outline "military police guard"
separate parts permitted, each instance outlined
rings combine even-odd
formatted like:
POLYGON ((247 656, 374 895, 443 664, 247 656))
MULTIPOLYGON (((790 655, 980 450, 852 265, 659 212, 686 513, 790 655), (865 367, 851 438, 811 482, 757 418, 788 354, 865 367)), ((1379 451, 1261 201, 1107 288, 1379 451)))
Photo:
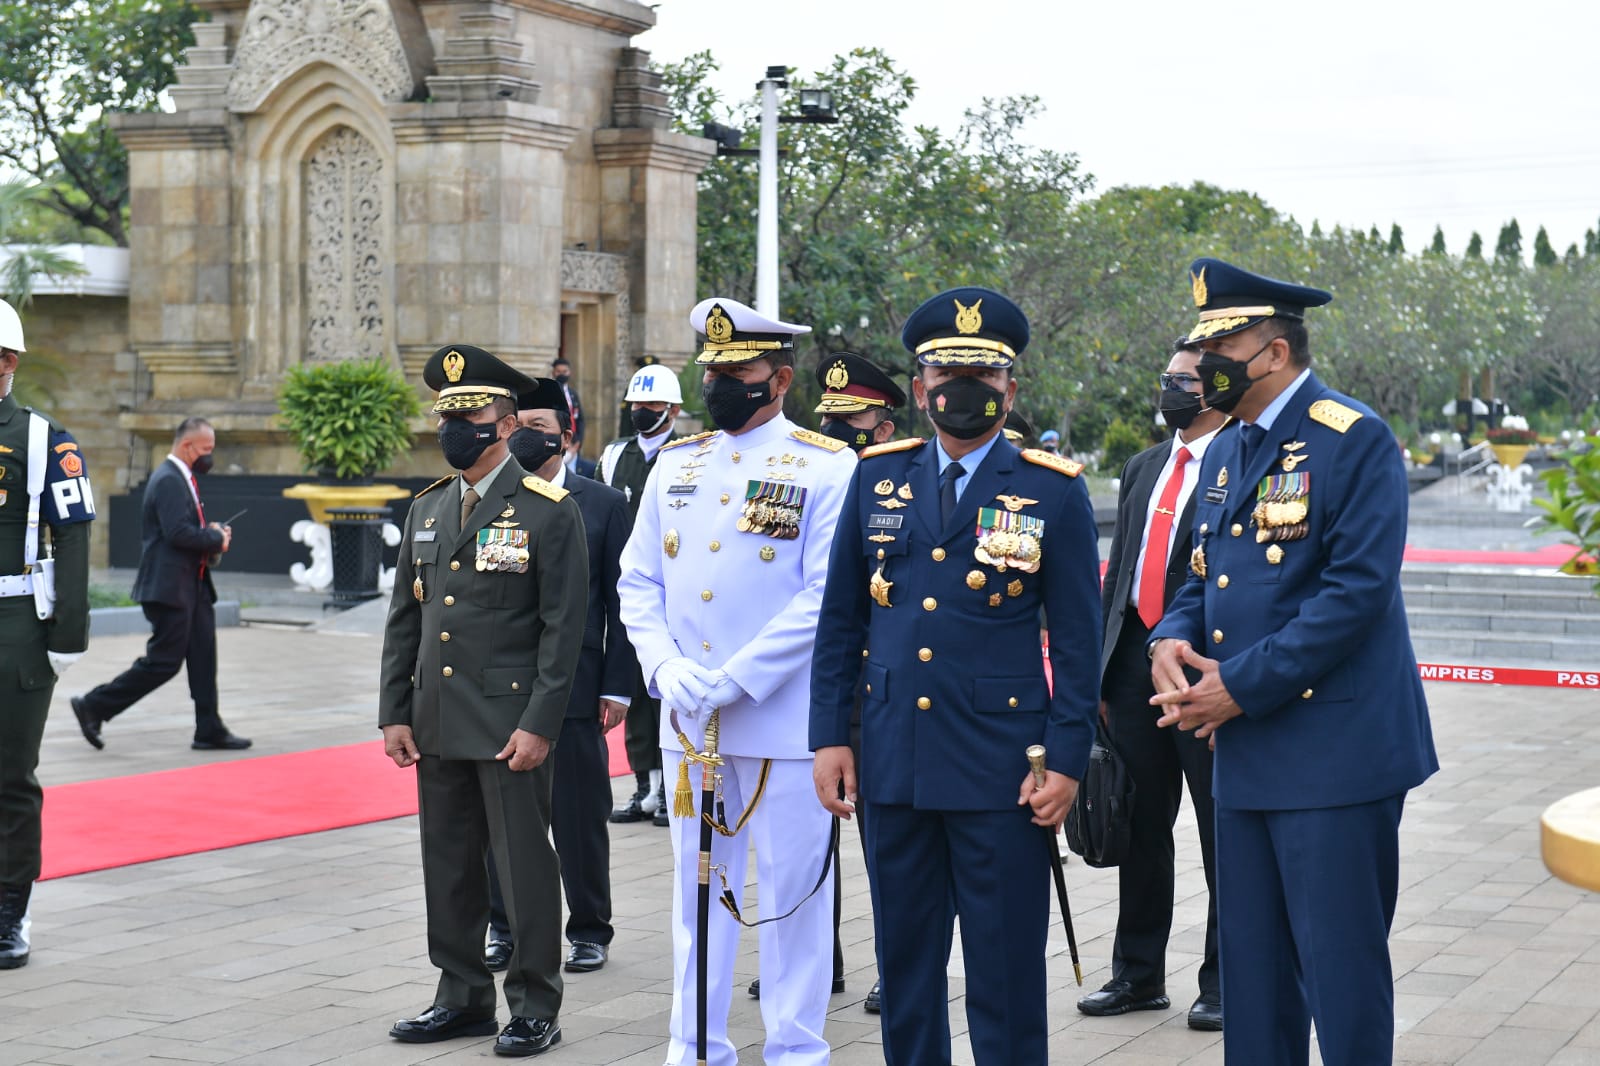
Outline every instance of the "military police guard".
MULTIPOLYGON (((832 878, 817 886, 829 849, 831 819, 813 800, 806 734, 812 648, 835 523, 855 461, 842 442, 795 425, 781 413, 782 398, 793 380, 793 339, 810 329, 768 318, 731 299, 705 299, 693 309, 690 322, 706 339, 697 363, 705 368, 703 395, 719 430, 692 436, 663 448, 646 487, 632 536, 624 551, 620 592, 622 617, 652 691, 663 700, 661 743, 667 779, 690 797, 679 730, 696 750, 704 748, 706 720, 720 710, 721 798, 731 836, 716 835, 711 854, 715 881, 742 894, 748 849, 755 846, 762 915, 792 915, 760 927, 761 1010, 767 1033, 765 1062, 798 1065, 827 1063, 830 1051, 823 1035, 831 973, 832 878)), ((705 953, 708 1061, 715 1066, 734 1066, 738 1057, 726 1029, 740 926, 714 904, 707 943, 694 942, 701 818, 672 817, 675 864, 672 919, 675 978, 668 1063, 692 1064, 696 1037, 696 969, 705 953)))
POLYGON ((871 445, 884 443, 892 439, 896 428, 895 411, 906 403, 905 393, 893 379, 872 361, 852 352, 842 351, 826 355, 819 364, 816 373, 818 382, 824 390, 814 413, 822 416, 820 427, 822 432, 844 442, 858 454, 871 445))
POLYGON ((810 742, 816 751, 815 784, 822 805, 847 818, 854 799, 867 816, 866 846, 876 929, 885 1059, 894 1066, 951 1063, 946 974, 954 918, 959 916, 964 945, 969 1032, 975 1062, 983 1066, 1029 1066, 1047 1061, 1045 950, 1055 849, 1038 826, 1056 826, 1064 816, 1089 758, 1097 704, 1100 634, 1096 527, 1078 464, 1040 451, 1018 451, 1001 433, 1018 387, 1010 369, 1029 339, 1021 309, 996 291, 965 287, 934 296, 907 318, 901 338, 920 363, 914 395, 939 432, 935 443, 914 439, 866 449, 854 476, 835 538, 813 664, 810 742), (848 744, 858 673, 849 663, 861 662, 861 788, 848 744), (1036 786, 1025 754, 1035 743, 1046 746, 1045 784, 1036 786), (1040 609, 1047 613, 1053 696, 1040 647, 1040 609))
POLYGON ((548 755, 561 730, 585 630, 588 572, 584 530, 577 505, 568 492, 524 471, 509 454, 506 440, 516 428, 516 396, 535 389, 535 382, 476 346, 454 345, 438 349, 425 366, 424 379, 436 392, 443 456, 462 474, 442 479, 417 496, 406 519, 381 657, 380 720, 387 752, 401 768, 416 764, 430 960, 442 971, 433 1005, 420 1016, 395 1023, 390 1036, 409 1043, 495 1033, 496 984, 484 961, 483 936, 490 914, 484 851, 491 843, 514 942, 504 987, 512 1018, 495 1043, 496 1054, 536 1055, 560 1040, 561 893, 556 856, 549 839, 553 767, 548 755))
POLYGON ((1204 349, 1197 366, 1206 405, 1235 415, 1203 455, 1189 577, 1150 636, 1156 704, 1165 712, 1160 722, 1215 738, 1216 863, 1225 1058, 1237 1066, 1307 1063, 1311 1022, 1328 1066, 1372 1066, 1392 1061, 1395 1010, 1387 938, 1398 894, 1398 828, 1406 793, 1439 767, 1399 586, 1406 527, 1407 481, 1390 429, 1371 409, 1324 386, 1311 371, 1305 311, 1333 299, 1324 291, 1257 275, 1206 257, 1189 270, 1199 321, 1188 337, 1204 349))
POLYGON ((11 394, 20 355, 26 351, 20 317, 9 304, 0 299, 0 511, 0 970, 26 965, 30 951, 28 910, 32 886, 40 874, 42 792, 34 772, 56 677, 83 654, 88 640, 89 522, 96 516, 84 455, 70 434, 52 419, 19 405, 11 394))

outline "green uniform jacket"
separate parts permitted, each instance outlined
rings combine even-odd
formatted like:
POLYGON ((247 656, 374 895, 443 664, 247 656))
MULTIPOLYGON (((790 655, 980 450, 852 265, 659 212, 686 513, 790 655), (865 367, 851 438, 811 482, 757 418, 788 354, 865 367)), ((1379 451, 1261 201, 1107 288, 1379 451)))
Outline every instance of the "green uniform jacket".
MULTIPOLYGON (((486 487, 465 528, 458 531, 461 492, 456 477, 443 480, 416 497, 406 520, 384 640, 380 692, 380 725, 410 725, 419 753, 454 759, 494 759, 518 727, 554 741, 559 735, 584 634, 587 604, 587 552, 580 511, 568 493, 524 472, 513 458, 486 487), (526 563, 521 572, 477 567, 480 533, 515 540, 526 534, 526 563)), ((489 552, 501 552, 504 540, 489 552)))

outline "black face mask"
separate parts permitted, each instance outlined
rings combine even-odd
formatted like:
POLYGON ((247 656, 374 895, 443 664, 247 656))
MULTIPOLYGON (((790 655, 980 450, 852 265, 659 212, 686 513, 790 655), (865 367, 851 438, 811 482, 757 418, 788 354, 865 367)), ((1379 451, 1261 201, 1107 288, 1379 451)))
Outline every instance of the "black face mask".
POLYGON ((207 474, 213 469, 214 461, 211 453, 207 453, 197 457, 194 462, 190 465, 190 469, 193 474, 198 476, 207 474))
POLYGON ((553 374, 553 379, 559 384, 566 385, 570 378, 570 374, 566 372, 562 372, 558 371, 553 374))
POLYGON ((1247 360, 1235 360, 1219 353, 1208 351, 1203 352, 1198 360, 1197 373, 1203 384, 1202 400, 1206 406, 1226 413, 1231 412, 1254 382, 1248 373, 1248 366, 1272 344, 1271 340, 1247 360))
POLYGON ((1162 389, 1159 400, 1159 409, 1166 424, 1179 431, 1188 429, 1204 409, 1201 396, 1181 389, 1162 389))
POLYGON ((858 453, 870 445, 873 431, 856 427, 841 419, 831 419, 821 427, 821 432, 827 436, 845 443, 853 451, 858 453))
POLYGON ((757 412, 772 401, 772 378, 757 382, 744 382, 729 375, 719 374, 702 386, 702 395, 710 417, 720 430, 736 432, 744 427, 757 412))
POLYGON ((472 467, 489 447, 499 439, 497 423, 474 423, 462 418, 448 418, 438 432, 439 443, 446 461, 456 470, 466 470, 472 467))
POLYGON ((525 471, 536 473, 551 459, 563 451, 561 435, 520 427, 507 438, 508 450, 525 471))
POLYGON ((934 388, 927 390, 929 419, 941 430, 959 439, 974 439, 991 430, 1006 414, 1004 407, 1004 393, 991 387, 974 377, 963 376, 954 378, 934 388))
POLYGON ((652 436, 662 427, 666 420, 670 411, 670 406, 658 412, 645 408, 633 408, 630 412, 630 417, 632 424, 638 433, 645 436, 652 436))

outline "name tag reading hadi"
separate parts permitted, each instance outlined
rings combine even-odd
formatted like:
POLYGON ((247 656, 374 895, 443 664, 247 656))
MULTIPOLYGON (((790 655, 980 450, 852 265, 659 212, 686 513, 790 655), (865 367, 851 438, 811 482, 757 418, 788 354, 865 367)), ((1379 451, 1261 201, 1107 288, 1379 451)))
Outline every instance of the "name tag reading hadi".
POLYGON ((877 529, 898 529, 902 527, 904 516, 897 514, 873 514, 869 516, 868 528, 877 529))
POLYGON ((482 572, 527 573, 530 555, 528 550, 529 536, 527 529, 487 528, 479 531, 477 536, 475 568, 482 572))

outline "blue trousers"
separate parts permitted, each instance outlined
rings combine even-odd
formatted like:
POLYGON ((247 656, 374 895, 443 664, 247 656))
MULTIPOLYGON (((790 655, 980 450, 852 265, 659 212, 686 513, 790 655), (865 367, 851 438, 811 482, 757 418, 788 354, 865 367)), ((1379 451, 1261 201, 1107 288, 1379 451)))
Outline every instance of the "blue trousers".
POLYGON ((1393 1061, 1394 999, 1388 940, 1398 889, 1398 833, 1404 794, 1368 803, 1334 808, 1276 811, 1216 808, 1216 857, 1225 1061, 1229 1066, 1308 1066, 1310 1027, 1314 1020, 1325 1066, 1385 1066, 1393 1061))
POLYGON ((881 1025, 887 1066, 947 1066, 951 1063, 947 971, 955 918, 959 915, 964 949, 969 1037, 976 1066, 1043 1066, 1047 1060, 1045 947, 1052 906, 1050 860, 1044 829, 1032 824, 1028 807, 1009 811, 928 811, 892 804, 871 804, 867 813, 872 829, 865 837, 881 986, 881 1025))

